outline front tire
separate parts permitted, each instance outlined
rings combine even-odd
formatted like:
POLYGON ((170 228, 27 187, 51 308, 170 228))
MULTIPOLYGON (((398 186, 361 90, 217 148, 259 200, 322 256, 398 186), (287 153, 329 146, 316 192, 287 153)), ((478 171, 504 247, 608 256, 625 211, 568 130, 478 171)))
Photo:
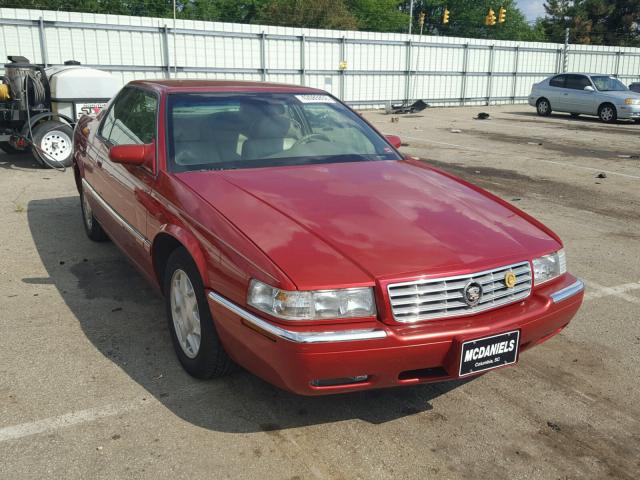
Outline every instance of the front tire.
POLYGON ((552 112, 551 106, 549 102, 546 98, 540 98, 536 103, 536 109, 539 116, 550 116, 552 112))
POLYGON ((80 193, 80 201, 83 224, 85 232, 89 239, 96 242, 100 242, 108 240, 108 236, 107 235, 93 214, 91 207, 83 188, 80 193))
POLYGON ((608 123, 614 123, 617 119, 617 111, 614 105, 608 103, 604 103, 606 104, 601 105, 598 111, 598 115, 601 121, 608 123))
POLYGON ((165 302, 171 336, 175 351, 182 366, 191 376, 201 379, 208 379, 225 375, 231 370, 233 363, 224 349, 218 336, 205 294, 203 283, 193 259, 184 248, 178 248, 170 254, 165 270, 163 284, 165 295, 165 302))
POLYGON ((34 146, 32 149, 33 156, 40 165, 46 168, 63 167, 69 167, 72 163, 73 141, 73 130, 69 125, 55 120, 51 120, 40 123, 33 128, 33 142, 34 146))

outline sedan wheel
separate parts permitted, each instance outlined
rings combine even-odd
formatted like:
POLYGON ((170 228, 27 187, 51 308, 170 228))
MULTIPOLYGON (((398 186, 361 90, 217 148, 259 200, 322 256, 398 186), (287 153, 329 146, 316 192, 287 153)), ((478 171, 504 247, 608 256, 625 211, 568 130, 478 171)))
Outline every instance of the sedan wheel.
POLYGON ((551 106, 548 100, 544 99, 540 99, 536 104, 537 110, 538 115, 543 116, 549 116, 551 113, 551 106))
POLYGON ((599 117, 603 122, 610 123, 617 121, 617 114, 616 110, 614 106, 609 104, 604 104, 606 105, 601 106, 599 112, 599 117))
POLYGON ((80 193, 80 201, 82 217, 85 232, 90 239, 97 242, 108 240, 108 237, 95 217, 94 217, 92 208, 83 186, 82 190, 80 193))
POLYGON ((206 296, 204 286, 198 269, 192 258, 184 248, 177 248, 169 256, 164 271, 163 288, 170 332, 176 353, 184 369, 191 375, 197 378, 206 379, 226 374, 231 370, 233 363, 224 349, 218 335, 206 296))
POLYGON ((178 269, 173 272, 170 295, 172 319, 174 327, 179 344, 186 356, 192 359, 196 357, 200 349, 201 335, 200 315, 193 286, 186 273, 182 269, 178 269))

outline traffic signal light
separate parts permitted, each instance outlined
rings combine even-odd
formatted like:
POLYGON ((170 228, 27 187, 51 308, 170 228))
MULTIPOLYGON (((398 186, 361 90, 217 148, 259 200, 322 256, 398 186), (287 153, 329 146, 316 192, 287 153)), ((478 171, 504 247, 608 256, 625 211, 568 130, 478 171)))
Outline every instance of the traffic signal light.
POLYGON ((447 24, 449 23, 449 19, 450 13, 448 9, 449 8, 445 8, 443 13, 442 22, 443 24, 447 24))
POLYGON ((505 23, 506 17, 506 10, 504 7, 500 7, 498 15, 498 23, 505 23))
POLYGON ((488 26, 494 26, 496 23, 496 17, 495 13, 493 9, 489 9, 487 16, 485 18, 485 24, 488 26))
POLYGON ((419 15, 419 25, 422 27, 424 25, 426 14, 423 12, 422 11, 419 15))

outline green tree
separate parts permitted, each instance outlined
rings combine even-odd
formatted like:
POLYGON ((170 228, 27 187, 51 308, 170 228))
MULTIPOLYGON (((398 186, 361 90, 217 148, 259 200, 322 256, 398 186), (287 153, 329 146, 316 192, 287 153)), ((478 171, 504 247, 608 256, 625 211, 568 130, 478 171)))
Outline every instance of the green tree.
POLYGON ((400 6, 403 2, 396 0, 348 0, 347 5, 349 9, 355 17, 357 21, 358 29, 367 31, 386 32, 401 32, 406 30, 408 25, 409 17, 408 13, 403 11, 400 6))
MULTIPOLYGON (((542 29, 528 24, 524 16, 517 6, 515 0, 416 0, 414 4, 414 32, 418 29, 418 19, 421 12, 426 12, 425 33, 452 36, 509 40, 538 41, 545 39, 542 29), (490 8, 498 15, 500 7, 506 8, 506 23, 491 26, 485 26, 485 18, 490 8), (445 8, 450 11, 449 24, 442 24, 442 16, 445 8)), ((410 2, 406 0, 402 7, 404 11, 408 11, 410 2)))
POLYGON ((640 45, 640 0, 548 0, 545 4, 546 15, 543 21, 545 33, 550 40, 563 43, 566 28, 570 29, 569 41, 572 43, 591 44, 623 45, 636 46, 640 45))
POLYGON ((297 27, 353 30, 357 29, 357 20, 347 7, 344 0, 272 0, 259 11, 255 22, 274 25, 293 26, 297 27))

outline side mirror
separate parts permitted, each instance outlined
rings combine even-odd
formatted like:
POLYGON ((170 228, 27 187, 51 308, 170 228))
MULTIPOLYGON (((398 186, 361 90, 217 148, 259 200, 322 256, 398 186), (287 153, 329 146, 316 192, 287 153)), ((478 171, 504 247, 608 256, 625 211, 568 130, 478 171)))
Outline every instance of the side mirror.
POLYGON ((593 86, 588 85, 584 87, 584 91, 593 92, 596 90, 592 87, 593 86))
POLYGON ((133 165, 138 166, 143 165, 152 166, 155 156, 155 143, 148 144, 143 144, 121 145, 112 146, 109 151, 109 157, 112 162, 127 165, 133 165))
POLYGON ((402 144, 401 138, 399 136, 395 135, 385 135, 385 137, 389 142, 390 144, 396 148, 400 148, 402 144))

